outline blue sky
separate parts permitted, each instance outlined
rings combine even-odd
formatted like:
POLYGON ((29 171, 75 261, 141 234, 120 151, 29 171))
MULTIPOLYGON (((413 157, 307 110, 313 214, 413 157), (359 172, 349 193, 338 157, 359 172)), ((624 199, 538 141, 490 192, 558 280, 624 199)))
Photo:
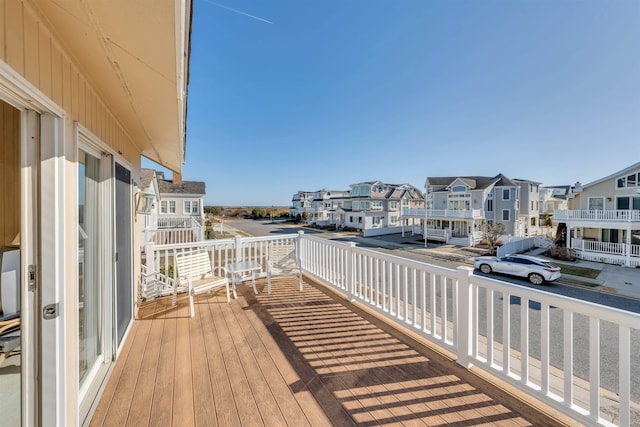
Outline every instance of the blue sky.
POLYGON ((207 182, 206 205, 290 205, 292 195, 299 190, 348 189, 349 184, 372 180, 411 184, 422 189, 426 176, 491 175, 502 173, 509 177, 534 180, 550 185, 590 182, 640 161, 640 0, 383 0, 194 0, 191 67, 188 100, 187 154, 182 178, 207 182))

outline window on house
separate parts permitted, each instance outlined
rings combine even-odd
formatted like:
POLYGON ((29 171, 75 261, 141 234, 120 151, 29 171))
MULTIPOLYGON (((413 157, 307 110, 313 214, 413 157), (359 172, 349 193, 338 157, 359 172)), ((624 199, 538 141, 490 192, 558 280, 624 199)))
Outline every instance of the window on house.
POLYGON ((167 209, 167 201, 161 201, 160 204, 160 212, 166 214, 168 212, 167 209))
POLYGON ((616 209, 621 210, 630 210, 628 209, 636 210, 640 210, 640 197, 618 197, 616 200, 616 209))
POLYGON ((451 190, 453 192, 462 192, 466 191, 466 187, 461 185, 456 185, 458 186, 454 186, 451 190))
POLYGON ((588 210, 604 210, 604 197, 592 197, 588 199, 588 210))
POLYGON ((183 204, 183 210, 184 214, 190 214, 191 212, 191 201, 184 201, 183 204))
POLYGON ((173 214, 177 213, 176 212, 176 202, 174 201, 169 201, 168 204, 168 213, 173 214))
POLYGON ((487 202, 487 211, 489 212, 493 212, 493 201, 492 199, 488 199, 487 202))
POLYGON ((502 220, 505 221, 509 221, 510 219, 510 211, 507 209, 503 210, 502 211, 502 220))
POLYGON ((381 217, 377 216, 376 216, 372 218, 372 221, 373 225, 380 225, 381 223, 381 217))
POLYGON ((395 201, 391 201, 389 205, 390 210, 396 210, 397 208, 397 202, 395 201))
POLYGON ((536 219, 537 218, 533 217, 531 219, 531 226, 536 226, 536 219))
POLYGON ((381 209, 382 207, 382 201, 372 201, 371 204, 372 209, 381 209))
POLYGON ((191 208, 191 213, 194 214, 198 214, 199 212, 199 202, 197 201, 192 201, 191 208))
POLYGON ((505 200, 510 200, 510 189, 503 189, 502 194, 502 199, 505 200))
POLYGON ((390 216, 390 224, 397 224, 398 221, 398 217, 396 216, 390 216))

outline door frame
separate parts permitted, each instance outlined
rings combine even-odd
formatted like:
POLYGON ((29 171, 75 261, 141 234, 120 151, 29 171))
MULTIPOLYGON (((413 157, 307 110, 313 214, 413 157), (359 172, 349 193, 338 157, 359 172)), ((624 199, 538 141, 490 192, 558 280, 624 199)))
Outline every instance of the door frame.
POLYGON ((41 425, 45 419, 50 424, 68 425, 66 407, 67 397, 66 340, 65 333, 67 322, 64 285, 66 277, 64 258, 65 239, 64 214, 65 201, 64 196, 65 159, 64 154, 64 110, 42 93, 28 81, 4 62, 0 60, 0 98, 21 112, 20 131, 21 170, 20 175, 21 211, 24 215, 21 225, 21 320, 24 334, 23 339, 21 407, 23 425, 41 425), (36 291, 29 291, 27 276, 30 263, 36 266, 36 291), (57 305, 57 315, 51 319, 43 320, 42 307, 50 304, 57 305), (40 230, 48 230, 45 237, 40 230), (40 350, 47 347, 46 353, 40 350), (42 279, 47 278, 46 284, 42 279))

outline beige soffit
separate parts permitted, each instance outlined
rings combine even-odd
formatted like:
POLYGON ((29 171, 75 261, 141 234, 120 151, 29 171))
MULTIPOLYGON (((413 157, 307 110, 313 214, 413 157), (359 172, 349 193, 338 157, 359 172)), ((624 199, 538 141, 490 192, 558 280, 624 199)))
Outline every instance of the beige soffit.
POLYGON ((144 156, 174 171, 180 171, 184 161, 188 72, 191 23, 191 0, 31 0, 77 63, 108 106, 122 124, 144 156))

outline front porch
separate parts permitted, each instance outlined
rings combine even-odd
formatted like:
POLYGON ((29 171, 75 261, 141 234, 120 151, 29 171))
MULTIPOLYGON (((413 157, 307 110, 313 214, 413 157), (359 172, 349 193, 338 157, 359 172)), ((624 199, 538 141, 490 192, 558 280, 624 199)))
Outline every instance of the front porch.
POLYGON ((186 301, 172 308, 170 298, 144 303, 117 362, 90 425, 278 425, 453 425, 558 425, 558 421, 550 418, 456 364, 418 341, 400 333, 322 286, 305 280, 304 292, 300 292, 295 277, 281 277, 274 282, 272 295, 266 295, 266 281, 258 281, 260 294, 256 296, 244 285, 238 299, 227 304, 222 292, 196 298, 196 317, 190 318, 186 301))

